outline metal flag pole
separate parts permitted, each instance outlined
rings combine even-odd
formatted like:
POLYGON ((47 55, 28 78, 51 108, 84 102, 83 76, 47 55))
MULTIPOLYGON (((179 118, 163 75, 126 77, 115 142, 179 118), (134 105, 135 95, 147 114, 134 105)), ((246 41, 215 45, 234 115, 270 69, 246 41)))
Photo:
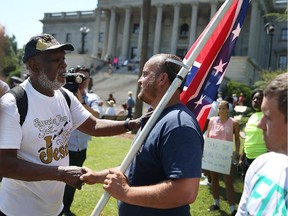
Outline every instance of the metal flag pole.
MULTIPOLYGON (((188 67, 182 67, 178 74, 163 97, 156 108, 139 135, 135 140, 129 151, 124 159, 121 164, 119 170, 124 173, 129 166, 153 126, 171 98, 172 96, 179 87, 184 79, 193 63, 196 59, 199 54, 217 26, 227 11, 234 1, 235 0, 226 0, 216 14, 207 29, 203 36, 195 47, 188 59, 183 61, 184 64, 188 65, 188 67)), ((98 202, 90 216, 99 216, 107 203, 111 195, 105 191, 98 202)))

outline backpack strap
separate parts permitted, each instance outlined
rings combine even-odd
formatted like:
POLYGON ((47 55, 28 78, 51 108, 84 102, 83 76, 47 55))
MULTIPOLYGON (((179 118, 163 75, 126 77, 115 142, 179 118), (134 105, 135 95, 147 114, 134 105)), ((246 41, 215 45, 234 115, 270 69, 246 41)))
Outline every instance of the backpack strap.
POLYGON ((25 120, 27 114, 28 108, 28 98, 26 93, 24 89, 20 86, 16 86, 14 87, 8 91, 9 93, 13 94, 16 100, 16 103, 20 117, 20 125, 22 126, 25 120))
MULTIPOLYGON (((10 93, 15 97, 19 115, 20 115, 20 125, 22 126, 25 120, 28 110, 28 99, 26 91, 20 86, 16 86, 14 87, 8 91, 10 93)), ((68 106, 70 110, 71 100, 67 93, 61 87, 60 90, 64 97, 68 105, 68 106)))
POLYGON ((70 110, 71 103, 71 99, 70 98, 63 88, 61 88, 59 89, 65 98, 69 108, 70 110))

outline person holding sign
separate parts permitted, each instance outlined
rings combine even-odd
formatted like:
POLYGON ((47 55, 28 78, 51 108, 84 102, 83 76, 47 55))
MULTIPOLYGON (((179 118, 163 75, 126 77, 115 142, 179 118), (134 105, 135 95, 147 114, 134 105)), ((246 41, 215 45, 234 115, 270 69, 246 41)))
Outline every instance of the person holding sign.
MULTIPOLYGON (((229 141, 233 141, 233 133, 234 135, 236 150, 234 156, 238 158, 239 154, 240 141, 239 136, 239 124, 233 118, 229 117, 229 105, 227 101, 224 100, 219 102, 218 107, 218 116, 211 118, 208 126, 207 133, 207 137, 215 139, 229 141)), ((235 193, 233 185, 233 181, 230 167, 230 175, 223 174, 224 183, 225 183, 227 197, 232 215, 235 215, 237 211, 235 207, 235 193)), ((207 210, 209 211, 213 211, 221 209, 220 208, 219 191, 219 181, 217 172, 211 171, 212 187, 212 192, 214 200, 214 204, 207 210)))

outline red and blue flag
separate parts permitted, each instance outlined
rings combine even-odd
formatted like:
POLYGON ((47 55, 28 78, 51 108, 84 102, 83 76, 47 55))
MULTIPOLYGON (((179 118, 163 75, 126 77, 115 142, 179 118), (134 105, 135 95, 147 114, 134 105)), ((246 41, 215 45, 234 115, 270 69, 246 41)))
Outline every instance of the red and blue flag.
MULTIPOLYGON (((191 68, 186 77, 185 86, 181 95, 181 101, 191 110, 192 110, 197 119, 202 130, 203 129, 211 107, 211 105, 217 95, 218 89, 225 74, 227 67, 235 46, 246 16, 250 0, 235 0, 210 37, 200 53, 195 60, 191 68)), ((208 25, 187 53, 183 61, 185 63, 189 58, 193 50, 212 22, 216 15, 215 15, 208 25)))

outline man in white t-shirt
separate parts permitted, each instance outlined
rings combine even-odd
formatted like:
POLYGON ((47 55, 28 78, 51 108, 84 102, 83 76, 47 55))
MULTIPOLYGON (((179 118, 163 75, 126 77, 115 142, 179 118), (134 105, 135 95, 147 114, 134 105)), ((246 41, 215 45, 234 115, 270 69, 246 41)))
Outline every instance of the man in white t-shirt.
POLYGON ((255 159, 248 169, 245 180, 244 190, 240 202, 237 214, 238 216, 247 215, 287 215, 288 209, 288 160, 287 137, 287 87, 288 73, 283 73, 285 74, 278 75, 265 89, 261 108, 263 113, 263 116, 258 126, 263 130, 264 138, 267 149, 269 152, 262 155, 255 159))
POLYGON ((65 73, 66 75, 65 50, 73 51, 74 47, 70 44, 61 44, 52 36, 48 34, 41 34, 31 38, 25 47, 23 61, 29 71, 30 77, 19 85, 25 90, 28 100, 28 109, 24 123, 20 125, 20 117, 14 96, 10 92, 0 98, 0 174, 3 178, 0 191, 0 215, 44 215, 55 216, 59 215, 63 207, 62 201, 65 184, 81 189, 82 183, 79 177, 83 174, 84 169, 80 167, 69 167, 68 139, 72 130, 77 129, 92 136, 106 136, 124 133, 129 129, 135 129, 139 127, 139 120, 121 121, 113 121, 98 119, 85 109, 76 97, 69 91, 60 88, 66 83, 65 73), (66 100, 60 89, 65 91, 70 100, 70 107, 66 100))

